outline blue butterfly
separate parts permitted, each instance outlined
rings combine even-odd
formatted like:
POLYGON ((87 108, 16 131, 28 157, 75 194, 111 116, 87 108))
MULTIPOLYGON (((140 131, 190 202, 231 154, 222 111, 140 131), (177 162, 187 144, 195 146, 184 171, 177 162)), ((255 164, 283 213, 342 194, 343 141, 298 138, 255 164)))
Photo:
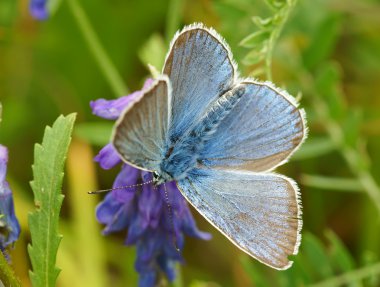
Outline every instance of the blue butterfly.
POLYGON ((300 197, 296 183, 292 179, 270 172, 276 167, 284 163, 303 141, 306 133, 304 111, 297 109, 297 102, 284 91, 274 87, 271 83, 239 78, 237 68, 228 45, 217 32, 200 24, 194 24, 186 27, 174 36, 162 73, 149 88, 126 109, 118 120, 113 131, 112 143, 124 161, 140 169, 154 172, 156 185, 174 180, 187 200, 214 226, 239 248, 262 263, 277 269, 287 269, 292 265, 287 256, 297 253, 300 242, 302 225, 300 197))

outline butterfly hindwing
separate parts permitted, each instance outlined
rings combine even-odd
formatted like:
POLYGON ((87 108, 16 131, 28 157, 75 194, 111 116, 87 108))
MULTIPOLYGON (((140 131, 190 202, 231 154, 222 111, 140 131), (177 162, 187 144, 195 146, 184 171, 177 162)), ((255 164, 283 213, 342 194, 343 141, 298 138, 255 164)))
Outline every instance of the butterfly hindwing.
POLYGON ((163 151, 165 147, 167 135, 167 130, 169 118, 168 111, 168 104, 171 93, 170 83, 167 77, 162 76, 155 81, 149 89, 143 92, 142 96, 127 108, 118 120, 114 129, 112 141, 114 146, 124 161, 138 168, 152 171, 157 170, 161 160, 163 151))
POLYGON ((235 168, 254 171, 256 172, 261 171, 271 170, 286 160, 292 152, 296 150, 303 140, 305 135, 305 122, 303 112, 297 109, 294 99, 285 92, 275 88, 271 84, 246 80, 237 85, 245 87, 245 93, 237 104, 225 118, 221 122, 212 137, 206 143, 202 153, 201 158, 206 166, 217 168, 235 168))
POLYGON ((297 253, 300 240, 300 231, 302 223, 300 217, 301 209, 297 188, 294 182, 282 176, 268 173, 263 174, 243 171, 200 169, 193 171, 189 177, 178 182, 178 187, 191 204, 211 223, 230 240, 241 249, 264 264, 277 269, 286 269, 292 265, 287 256, 297 253))
POLYGON ((187 26, 187 27, 175 36, 165 62, 163 73, 169 76, 172 86, 173 92, 171 107, 171 122, 169 134, 173 141, 184 134, 191 124, 202 116, 210 104, 226 91, 230 89, 234 83, 237 76, 236 73, 230 50, 219 35, 213 29, 208 29, 199 24, 187 26))

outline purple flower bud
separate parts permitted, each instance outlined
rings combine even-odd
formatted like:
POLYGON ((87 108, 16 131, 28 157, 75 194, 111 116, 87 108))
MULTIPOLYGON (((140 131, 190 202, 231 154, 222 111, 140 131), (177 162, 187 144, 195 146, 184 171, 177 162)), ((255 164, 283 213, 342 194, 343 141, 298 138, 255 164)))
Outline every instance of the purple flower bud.
POLYGON ((12 244, 18 239, 20 232, 20 228, 19 223, 15 215, 12 193, 10 189, 7 181, 5 180, 6 176, 8 156, 8 152, 6 147, 0 145, 0 250, 4 252, 7 247, 12 244))
POLYGON ((36 19, 39 20, 44 20, 48 18, 47 4, 47 0, 31 0, 30 3, 30 7, 29 5, 31 15, 36 19))
MULTIPOLYGON (((136 245, 137 253, 135 264, 136 271, 140 274, 139 287, 152 287, 156 286, 159 273, 164 273, 171 282, 175 277, 175 262, 183 262, 181 252, 177 251, 177 247, 182 251, 184 244, 184 234, 206 240, 211 238, 210 234, 199 231, 189 209, 186 201, 176 186, 175 182, 166 183, 157 187, 150 183, 153 174, 135 168, 124 163, 113 185, 114 188, 97 207, 96 214, 98 221, 106 225, 103 234, 124 230, 128 230, 125 245, 136 245), (170 204, 170 213, 168 206, 170 204), (166 201, 166 193, 168 198, 166 201)), ((94 114, 107 119, 117 119, 125 108, 137 97, 142 96, 142 91, 137 91, 128 96, 112 101, 100 100, 94 101, 90 104, 94 114)), ((109 169, 120 163, 121 159, 111 144, 107 144, 95 158, 103 169, 109 169)), ((144 89, 148 89, 153 80, 149 79, 145 82, 144 89)))

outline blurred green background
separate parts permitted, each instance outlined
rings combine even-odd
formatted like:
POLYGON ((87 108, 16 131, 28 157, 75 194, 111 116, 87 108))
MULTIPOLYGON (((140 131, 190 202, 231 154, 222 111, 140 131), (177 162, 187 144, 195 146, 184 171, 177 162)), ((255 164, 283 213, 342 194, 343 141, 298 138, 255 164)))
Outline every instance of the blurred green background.
MULTIPOLYGON (((293 268, 284 272, 275 271, 256 262, 238 250, 193 210, 200 229, 213 233, 213 239, 207 243, 187 238, 184 254, 187 263, 178 270, 180 275, 173 286, 209 287, 226 286, 380 286, 380 188, 380 1, 330 0, 299 0, 274 46, 272 64, 273 82, 298 97, 308 116, 309 139, 289 162, 277 170, 298 182, 302 193, 304 226, 302 243, 293 268)), ((118 170, 102 171, 91 160, 107 139, 110 125, 90 114, 89 101, 99 98, 113 99, 117 96, 99 67, 80 31, 67 0, 62 0, 55 14, 47 21, 39 22, 30 17, 26 0, 0 0, 0 100, 3 106, 3 117, 0 129, 0 142, 9 147, 10 155, 8 179, 14 192, 16 210, 23 232, 12 253, 13 265, 24 286, 30 286, 28 275, 29 264, 26 247, 30 239, 27 224, 27 213, 33 209, 32 193, 28 182, 32 179, 33 145, 41 140, 45 126, 52 124, 59 114, 79 113, 67 164, 64 191, 65 197, 60 226, 63 237, 56 264, 62 269, 58 282, 59 286, 136 286, 137 275, 133 269, 134 249, 122 246, 125 233, 104 237, 100 234, 101 226, 95 220, 94 209, 102 196, 90 196, 85 192, 99 188, 109 188, 118 170)), ((262 0, 127 0, 80 0, 81 4, 102 44, 130 91, 140 89, 145 78, 149 76, 148 62, 158 67, 162 64, 170 40, 175 30, 188 23, 201 22, 213 27, 224 36, 231 47, 243 76, 255 75, 262 80, 266 79, 265 73, 259 73, 266 63, 260 58, 251 60, 247 55, 266 54, 259 45, 248 48, 238 45, 244 37, 259 30, 252 20, 252 16, 271 17, 277 13, 262 0)))

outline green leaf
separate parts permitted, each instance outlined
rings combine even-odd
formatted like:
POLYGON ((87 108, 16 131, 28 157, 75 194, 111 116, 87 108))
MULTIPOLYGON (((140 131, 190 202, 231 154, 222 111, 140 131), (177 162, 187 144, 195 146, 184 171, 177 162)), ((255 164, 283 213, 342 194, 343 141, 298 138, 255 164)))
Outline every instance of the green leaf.
POLYGON ((305 65, 307 68, 311 69, 324 61, 332 52, 335 46, 337 39, 339 39, 339 35, 341 28, 342 18, 338 15, 329 15, 321 24, 318 30, 312 40, 307 50, 304 51, 303 57, 305 65))
POLYGON ((327 278, 333 275, 333 271, 331 266, 329 263, 329 258, 324 249, 322 242, 316 237, 310 233, 306 233, 303 237, 300 252, 304 253, 305 257, 306 257, 309 269, 313 273, 313 278, 318 279, 327 278))
POLYGON ((21 284, 17 278, 15 276, 13 271, 10 267, 2 252, 0 250, 0 286, 4 286, 17 287, 21 286, 21 284), (3 283, 4 285, 1 284, 3 283))
POLYGON ((329 153, 333 151, 336 147, 332 140, 330 138, 320 137, 318 138, 312 138, 308 139, 292 157, 292 160, 301 160, 318 157, 329 153))
POLYGON ((154 66, 159 70, 161 70, 163 66, 167 50, 164 39, 158 34, 153 34, 146 42, 140 50, 138 54, 140 59, 143 63, 147 65, 150 64, 154 66))
POLYGON ((325 233, 326 238, 328 239, 331 245, 330 250, 330 260, 337 271, 342 272, 350 270, 353 270, 355 267, 355 262, 353 258, 338 236, 333 232, 331 230, 327 230, 325 233))
POLYGON ((16 18, 18 9, 18 2, 13 0, 4 0, 0 1, 0 26, 6 27, 10 27, 12 25, 16 18))
MULTIPOLYGON (((271 270, 259 264, 252 264, 249 260, 241 259, 241 264, 253 283, 249 286, 272 286, 287 287, 316 286, 320 287, 343 286, 357 287, 361 285, 363 279, 374 278, 380 274, 380 263, 372 262, 366 266, 355 269, 355 262, 348 250, 337 236, 331 231, 325 232, 328 243, 326 247, 318 237, 306 232, 303 236, 300 250, 298 255, 291 257, 294 262, 292 267, 282 272, 271 270)), ((373 284, 367 286, 378 286, 373 284)))
POLYGON ((271 7, 275 9, 280 9, 286 5, 287 3, 287 1, 285 0, 266 0, 265 2, 271 7))
POLYGON ((52 287, 56 285, 56 280, 60 270, 55 266, 57 253, 61 237, 58 232, 59 214, 64 196, 61 193, 64 165, 68 149, 71 139, 71 135, 76 115, 72 113, 66 117, 61 116, 56 120, 52 127, 46 127, 42 143, 35 145, 33 172, 34 178, 31 184, 33 191, 36 210, 29 215, 29 225, 32 242, 28 249, 33 269, 30 273, 31 282, 33 287, 52 287))
POLYGON ((346 144, 352 147, 356 148, 358 143, 358 139, 360 139, 360 132, 361 124, 363 120, 363 114, 360 108, 352 108, 349 113, 348 113, 344 123, 343 124, 345 143, 346 144))
POLYGON ((256 47, 260 45, 264 45, 267 40, 269 39, 270 35, 270 31, 268 30, 261 30, 253 33, 244 38, 239 44, 240 45, 247 48, 252 48, 256 47))
POLYGON ((59 8, 62 3, 62 0, 48 0, 47 3, 47 8, 49 12, 49 16, 51 17, 52 16, 57 12, 59 8))
POLYGON ((258 16, 254 16, 253 15, 252 20, 256 26, 262 30, 267 29, 268 29, 272 28, 273 24, 273 22, 274 18, 272 17, 266 18, 264 19, 258 16))
POLYGON ((253 65, 258 63, 264 59, 265 57, 265 53, 261 52, 263 51, 252 50, 243 58, 242 63, 246 65, 253 65))
POLYGON ((330 62, 323 65, 318 71, 316 77, 316 87, 318 92, 323 98, 326 102, 328 107, 330 116, 335 119, 339 120, 345 117, 346 106, 340 85, 341 79, 341 68, 335 63, 330 62))
POLYGON ((242 266, 246 273, 250 278, 251 282, 254 283, 254 287, 263 287, 270 286, 270 283, 266 277, 264 273, 260 272, 260 270, 256 268, 255 267, 253 263, 252 265, 252 259, 246 256, 242 257, 240 261, 242 265, 242 266))
POLYGON ((75 126, 74 132, 75 136, 76 136, 94 145, 103 146, 109 143, 110 141, 112 130, 114 123, 112 122, 85 122, 87 123, 82 123, 75 126))

